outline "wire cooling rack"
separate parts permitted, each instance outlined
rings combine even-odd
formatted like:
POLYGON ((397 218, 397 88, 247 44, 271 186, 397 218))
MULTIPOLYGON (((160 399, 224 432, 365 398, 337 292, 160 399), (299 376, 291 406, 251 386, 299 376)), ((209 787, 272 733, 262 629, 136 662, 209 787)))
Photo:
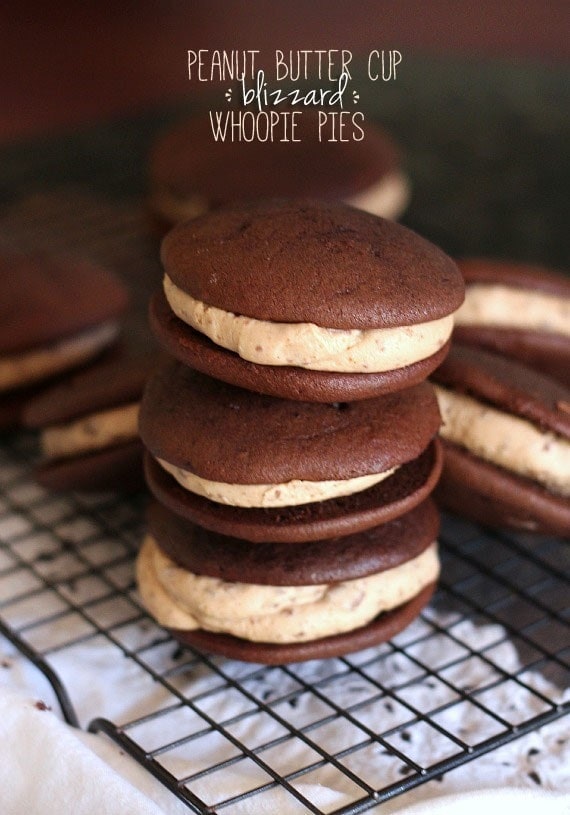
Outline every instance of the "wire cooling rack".
MULTIPOLYGON (((32 481, 29 470, 37 455, 35 438, 19 433, 0 440, 0 632, 47 676, 67 722, 106 733, 196 813, 218 812, 229 815, 242 804, 260 805, 277 791, 310 813, 355 814, 446 773, 569 713, 570 648, 568 613, 570 547, 560 540, 494 533, 445 517, 441 538, 443 576, 430 607, 391 643, 342 658, 272 668, 229 661, 181 648, 141 609, 133 579, 133 561, 143 533, 144 496, 49 494, 32 481), (343 790, 343 803, 320 808, 319 789, 343 790), (98 674, 113 678, 113 687, 101 687, 98 674)), ((559 158, 568 145, 566 75, 505 66, 460 65, 461 70, 423 63, 397 83, 382 89, 382 118, 405 142, 414 182, 414 201, 407 222, 452 252, 497 254, 563 266, 567 243, 566 201, 567 177, 559 158), (540 155, 540 173, 533 162, 540 155)), ((144 210, 144 156, 152 135, 173 111, 99 127, 62 139, 4 149, 0 187, 0 242, 23 249, 78 252, 111 266, 131 284, 135 304, 127 330, 130 342, 147 345, 146 300, 159 281, 158 243, 144 210)))
POLYGON ((491 536, 468 524, 446 518, 442 536, 443 578, 431 607, 408 629, 388 644, 343 658, 271 668, 212 658, 179 646, 147 617, 138 602, 133 580, 133 558, 141 538, 144 497, 51 495, 30 481, 30 463, 35 457, 34 439, 18 435, 0 453, 0 598, 0 630, 48 676, 69 723, 81 721, 73 703, 76 662, 96 650, 98 665, 129 661, 129 667, 103 697, 101 716, 88 722, 90 730, 108 734, 197 813, 228 812, 243 799, 268 794, 278 786, 314 813, 322 812, 311 799, 311 789, 328 785, 346 790, 350 803, 334 812, 356 813, 440 775, 569 712, 570 702, 560 703, 560 689, 569 685, 570 629, 566 618, 569 580, 563 571, 569 549, 557 539, 522 541, 511 535, 491 536), (138 694, 136 716, 116 723, 106 714, 107 696, 138 694))

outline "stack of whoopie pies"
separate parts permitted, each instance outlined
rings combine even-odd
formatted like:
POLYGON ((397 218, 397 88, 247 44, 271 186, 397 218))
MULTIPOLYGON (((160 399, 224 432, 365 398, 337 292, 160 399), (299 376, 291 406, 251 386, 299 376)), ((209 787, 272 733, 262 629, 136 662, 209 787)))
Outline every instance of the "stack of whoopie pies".
POLYGON ((440 415, 433 387, 425 379, 447 355, 454 314, 464 299, 463 281, 454 263, 436 247, 404 227, 342 204, 305 201, 273 201, 224 207, 174 227, 163 242, 164 287, 151 303, 151 324, 156 337, 172 357, 147 382, 140 410, 139 429, 146 451, 146 479, 155 499, 148 512, 148 534, 139 555, 137 570, 141 596, 149 611, 183 643, 249 661, 276 663, 336 655, 385 641, 408 624, 429 600, 439 573, 436 539, 440 520, 429 496, 441 471, 440 415))
POLYGON ((467 258, 456 261, 466 283, 465 301, 455 316, 452 351, 433 375, 443 420, 441 432, 445 465, 434 497, 442 507, 477 523, 520 531, 570 537, 570 277, 546 267, 488 258, 467 258))
POLYGON ((42 254, 25 254, 4 249, 0 253, 0 430, 20 427, 24 405, 46 385, 108 353, 116 345, 121 332, 122 320, 128 304, 128 292, 123 283, 110 271, 82 258, 67 256, 54 257, 42 254))

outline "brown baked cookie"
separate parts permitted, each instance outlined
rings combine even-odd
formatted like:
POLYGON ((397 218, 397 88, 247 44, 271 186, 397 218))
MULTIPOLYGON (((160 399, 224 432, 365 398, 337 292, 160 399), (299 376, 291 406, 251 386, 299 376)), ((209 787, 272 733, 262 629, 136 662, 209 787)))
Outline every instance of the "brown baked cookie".
POLYGON ((304 400, 352 400, 403 388, 424 379, 445 354, 455 311, 463 300, 463 282, 453 262, 439 249, 406 228, 344 205, 294 201, 269 202, 248 206, 223 208, 174 228, 163 241, 161 254, 165 270, 164 291, 168 305, 156 301, 151 322, 160 342, 181 361, 252 390, 304 400), (206 345, 196 346, 195 332, 207 337, 217 348, 217 355, 206 345))
POLYGON ((430 501, 408 514, 371 532, 347 540, 338 538, 298 547, 274 544, 262 549, 245 541, 224 538, 199 530, 158 505, 152 507, 149 515, 150 531, 137 559, 137 580, 143 603, 160 624, 174 631, 183 641, 197 630, 212 633, 225 654, 223 635, 242 642, 243 659, 256 659, 251 649, 279 646, 274 658, 284 659, 283 646, 290 647, 305 660, 323 648, 322 641, 341 636, 335 645, 345 651, 363 647, 361 638, 372 645, 406 624, 427 600, 439 573, 436 537, 439 527, 439 515, 430 501), (373 632, 362 630, 385 616, 389 618, 373 632))
POLYGON ((329 141, 322 126, 322 116, 315 109, 307 108, 294 111, 294 130, 287 141, 273 140, 234 141, 215 137, 217 123, 208 115, 184 120, 172 126, 156 139, 149 157, 150 208, 165 228, 229 203, 271 197, 311 197, 340 200, 387 218, 397 218, 404 210, 409 198, 409 184, 401 165, 400 152, 387 132, 371 122, 361 123, 362 136, 361 140, 329 141))
POLYGON ((393 520, 358 533, 310 542, 300 547, 282 543, 267 543, 253 544, 245 540, 209 531, 176 515, 158 502, 152 502, 147 510, 148 529, 161 550, 178 565, 197 575, 205 575, 223 580, 278 586, 291 586, 338 582, 365 576, 396 567, 420 555, 437 537, 439 530, 439 515, 432 501, 428 499, 409 512, 393 520))
POLYGON ((487 526, 563 536, 570 536, 570 503, 567 497, 554 495, 531 480, 523 477, 516 477, 511 473, 471 454, 462 447, 443 441, 445 464, 441 477, 433 495, 443 508, 456 514, 487 526))
MULTIPOLYGON (((434 450, 426 452, 439 427, 439 414, 432 387, 426 382, 403 391, 357 402, 328 404, 276 399, 227 385, 172 361, 158 369, 145 387, 138 426, 144 443, 161 468, 158 472, 149 464, 149 482, 161 499, 191 520, 197 502, 197 512, 221 517, 221 523, 244 523, 253 527, 249 532, 229 532, 239 537, 285 535, 284 541, 321 533, 324 522, 327 534, 337 534, 331 526, 348 511, 349 518, 341 523, 377 523, 376 514, 401 511, 431 484, 438 464, 434 450), (381 496, 390 496, 393 507, 387 507, 381 496), (360 493, 369 493, 363 498, 353 498, 360 493), (283 527, 274 534, 271 526, 283 527)), ((215 521, 199 518, 201 524, 216 530, 215 521)))
POLYGON ((434 374, 443 421, 440 433, 444 441, 444 472, 436 494, 441 505, 482 523, 537 532, 570 535, 570 389, 517 362, 475 348, 454 345, 446 361, 434 374))
POLYGON ((141 489, 143 485, 142 460, 143 447, 138 435, 137 425, 139 405, 145 382, 159 360, 158 353, 135 356, 126 353, 100 362, 68 378, 43 392, 28 402, 23 414, 23 423, 29 428, 41 430, 40 442, 44 459, 34 469, 35 478, 45 487, 55 490, 141 489))
POLYGON ((487 259, 464 259, 457 262, 466 282, 466 301, 457 314, 454 335, 459 342, 471 344, 518 360, 570 387, 570 276, 539 266, 487 259))
POLYGON ((127 306, 128 296, 125 287, 111 272, 82 259, 72 258, 57 258, 35 255, 5 254, 0 255, 0 392, 9 392, 27 388, 92 360, 116 341, 120 326, 119 321, 127 306))

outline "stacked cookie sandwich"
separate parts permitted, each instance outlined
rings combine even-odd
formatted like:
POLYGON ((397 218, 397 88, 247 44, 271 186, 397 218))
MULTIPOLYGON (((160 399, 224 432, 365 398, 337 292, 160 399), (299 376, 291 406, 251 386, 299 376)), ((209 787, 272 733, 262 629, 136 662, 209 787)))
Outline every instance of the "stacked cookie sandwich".
POLYGON ((408 624, 428 601, 439 573, 436 541, 439 519, 429 497, 440 473, 439 412, 433 388, 425 380, 447 353, 455 310, 463 300, 463 281, 453 262, 428 242, 403 227, 341 204, 284 201, 225 207, 175 227, 163 241, 164 289, 153 298, 150 322, 161 344, 174 357, 150 378, 141 402, 139 430, 147 452, 145 476, 156 501, 149 510, 148 533, 138 560, 139 590, 149 611, 181 641, 212 652, 257 662, 278 663, 345 653, 383 641, 408 624))
POLYGON ((241 141, 214 137, 210 116, 199 116, 184 120, 169 128, 155 140, 149 158, 149 207, 162 234, 176 224, 233 202, 257 200, 268 196, 291 197, 316 197, 328 200, 339 200, 382 217, 397 219, 406 208, 410 197, 410 183, 404 170, 400 148, 384 129, 370 122, 363 126, 361 140, 327 140, 321 135, 321 119, 318 111, 308 108, 296 113, 294 130, 289 140, 241 141))
POLYGON ((69 256, 59 257, 3 251, 0 255, 0 430, 20 426, 23 408, 27 401, 47 383, 89 363, 115 346, 120 335, 122 320, 128 304, 128 293, 123 283, 110 271, 83 259, 69 256))

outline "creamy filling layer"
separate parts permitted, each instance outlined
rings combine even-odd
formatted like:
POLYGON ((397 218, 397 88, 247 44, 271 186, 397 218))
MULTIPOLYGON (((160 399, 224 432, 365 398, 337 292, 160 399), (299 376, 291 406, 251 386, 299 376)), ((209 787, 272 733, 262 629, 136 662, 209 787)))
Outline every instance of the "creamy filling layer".
MULTIPOLYGON (((395 220, 401 215, 408 205, 411 195, 409 182, 404 172, 394 171, 385 176, 377 182, 358 193, 345 199, 345 203, 384 218, 395 220)), ((179 195, 172 192, 165 187, 155 188, 152 194, 151 203, 153 210, 173 224, 194 218, 207 212, 210 208, 206 198, 197 194, 179 195)))
POLYGON ((179 319, 207 336, 215 343, 237 354, 245 360, 263 365, 300 367, 311 370, 370 373, 387 371, 401 368, 432 356, 448 341, 453 327, 453 315, 425 323, 386 329, 342 330, 323 328, 311 323, 276 323, 234 314, 201 302, 179 288, 166 274, 164 280, 164 291, 171 308, 179 319))
POLYGON ((353 494, 367 489, 392 475, 398 467, 393 468, 381 473, 367 475, 344 480, 315 481, 297 480, 275 484, 234 484, 212 481, 158 458, 160 465, 175 478, 178 483, 188 490, 218 503, 242 507, 272 508, 299 505, 353 494))
POLYGON ((529 290, 497 284, 481 284, 467 285, 464 303, 456 313, 455 320, 457 325, 467 325, 533 330, 561 334, 570 338, 570 299, 535 290, 529 290))
POLYGON ((223 581, 217 578, 196 575, 178 566, 160 550, 150 534, 144 542, 137 561, 137 579, 143 603, 162 626, 187 630, 202 629, 230 634, 250 641, 280 643, 304 642, 356 629, 368 623, 382 612, 398 607, 415 596, 439 576, 439 563, 436 541, 415 558, 395 568, 369 576, 337 583, 308 586, 268 586, 223 581))
POLYGON ((138 433, 137 427, 139 408, 138 402, 88 415, 75 421, 46 428, 41 435, 41 447, 44 456, 49 459, 72 457, 81 453, 102 449, 137 437, 138 433))
POLYGON ((345 199, 345 203, 368 212, 377 216, 392 220, 396 220, 405 210, 411 197, 410 183, 404 173, 395 170, 361 192, 345 199))
POLYGON ((119 334, 120 328, 118 322, 108 322, 78 334, 71 338, 18 354, 0 357, 0 391, 8 390, 34 383, 68 369, 89 359, 115 341, 119 334))
POLYGON ((438 385, 435 386, 442 419, 440 433, 442 437, 465 448, 475 455, 519 475, 532 479, 556 494, 570 496, 570 442, 554 433, 540 430, 529 421, 498 410, 482 403, 469 396, 453 392, 438 385))

